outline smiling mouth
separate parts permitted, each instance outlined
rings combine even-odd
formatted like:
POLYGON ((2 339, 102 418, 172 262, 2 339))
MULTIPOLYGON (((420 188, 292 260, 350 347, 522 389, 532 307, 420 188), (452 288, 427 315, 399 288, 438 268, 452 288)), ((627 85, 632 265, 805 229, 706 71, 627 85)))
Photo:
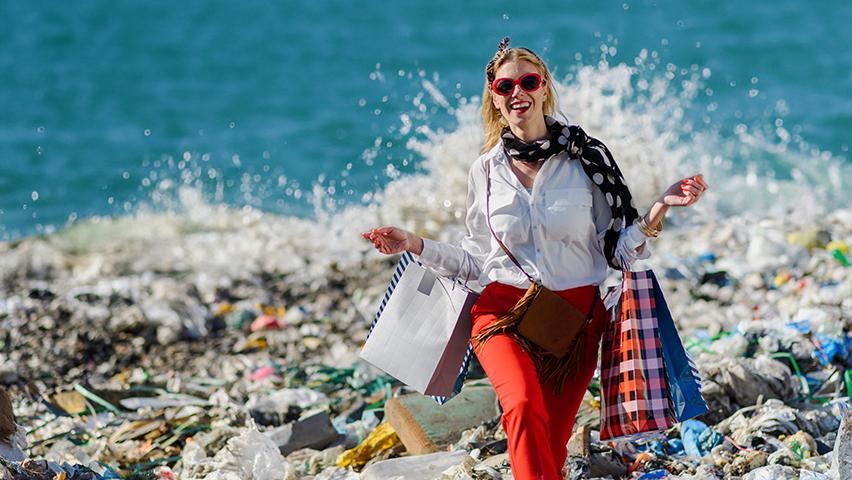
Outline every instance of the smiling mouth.
POLYGON ((519 113, 523 113, 527 111, 531 106, 531 103, 526 101, 521 101, 523 102, 516 102, 511 104, 510 106, 510 110, 519 113))

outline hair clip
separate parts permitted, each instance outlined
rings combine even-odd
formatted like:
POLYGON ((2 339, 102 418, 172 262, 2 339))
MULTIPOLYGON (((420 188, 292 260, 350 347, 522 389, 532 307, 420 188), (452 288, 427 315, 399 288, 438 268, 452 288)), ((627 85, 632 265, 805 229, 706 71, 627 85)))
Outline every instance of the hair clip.
POLYGON ((504 37, 498 45, 497 54, 501 53, 508 49, 510 39, 507 35, 507 37, 504 37))

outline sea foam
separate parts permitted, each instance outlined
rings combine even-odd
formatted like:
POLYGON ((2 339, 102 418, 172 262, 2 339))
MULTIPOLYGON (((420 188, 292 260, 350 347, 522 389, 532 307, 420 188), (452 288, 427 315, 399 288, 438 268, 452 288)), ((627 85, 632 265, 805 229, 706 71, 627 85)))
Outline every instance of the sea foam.
MULTIPOLYGON (((404 115, 400 122, 408 134, 406 148, 421 159, 415 173, 397 175, 362 202, 341 205, 318 181, 310 194, 315 216, 306 218, 269 213, 252 206, 236 208, 217 202, 198 187, 192 172, 181 172, 181 182, 168 181, 157 189, 158 201, 139 205, 133 213, 121 217, 88 219, 69 226, 50 237, 57 247, 89 258, 74 269, 79 281, 97 276, 169 270, 191 272, 212 282, 220 274, 225 278, 248 276, 257 271, 292 272, 307 276, 322 275, 330 267, 347 268, 369 256, 378 256, 358 234, 378 225, 395 225, 446 241, 457 241, 463 234, 468 169, 479 154, 483 135, 476 96, 453 105, 431 83, 424 89, 455 117, 455 127, 447 131, 434 129, 428 122, 404 115)), ((633 65, 578 65, 557 81, 560 116, 605 142, 614 154, 642 210, 669 185, 683 176, 702 172, 712 188, 696 206, 671 212, 672 224, 714 222, 731 215, 785 216, 802 223, 848 203, 844 189, 852 176, 841 160, 785 135, 784 130, 757 125, 739 128, 726 136, 696 102, 709 71, 695 67, 676 74, 645 68, 646 56, 639 55, 633 65)))

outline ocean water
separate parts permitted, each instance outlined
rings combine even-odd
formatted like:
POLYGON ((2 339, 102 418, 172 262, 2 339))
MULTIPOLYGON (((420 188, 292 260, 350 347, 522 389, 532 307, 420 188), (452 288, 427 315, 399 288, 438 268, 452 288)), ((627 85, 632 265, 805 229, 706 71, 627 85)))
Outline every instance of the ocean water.
POLYGON ((477 112, 484 67, 503 35, 542 54, 556 75, 562 113, 610 146, 640 200, 646 202, 680 175, 703 172, 713 188, 690 216, 711 219, 746 211, 762 213, 795 209, 799 219, 849 204, 852 175, 849 146, 852 129, 852 3, 837 0, 812 4, 790 0, 731 2, 626 1, 622 2, 403 2, 108 2, 104 0, 40 3, 9 0, 0 5, 0 240, 58 232, 87 245, 97 236, 180 237, 201 230, 230 231, 236 246, 243 230, 268 247, 270 237, 287 245, 332 227, 345 237, 375 222, 394 222, 431 233, 458 223, 463 213, 466 173, 482 141, 477 112))

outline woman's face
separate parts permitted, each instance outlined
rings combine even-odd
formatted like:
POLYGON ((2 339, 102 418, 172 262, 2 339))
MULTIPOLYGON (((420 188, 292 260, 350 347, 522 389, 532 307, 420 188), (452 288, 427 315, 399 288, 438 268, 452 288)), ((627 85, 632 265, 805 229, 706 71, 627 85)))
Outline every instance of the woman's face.
MULTIPOLYGON (((504 119, 511 125, 522 126, 529 122, 543 119, 543 108, 547 95, 547 86, 543 84, 536 90, 531 92, 525 90, 519 85, 515 85, 511 93, 505 96, 501 96, 491 91, 492 100, 494 105, 501 113, 504 119)), ((528 73, 541 74, 534 64, 524 60, 508 62, 499 67, 495 73, 495 78, 508 78, 515 80, 528 73)))

